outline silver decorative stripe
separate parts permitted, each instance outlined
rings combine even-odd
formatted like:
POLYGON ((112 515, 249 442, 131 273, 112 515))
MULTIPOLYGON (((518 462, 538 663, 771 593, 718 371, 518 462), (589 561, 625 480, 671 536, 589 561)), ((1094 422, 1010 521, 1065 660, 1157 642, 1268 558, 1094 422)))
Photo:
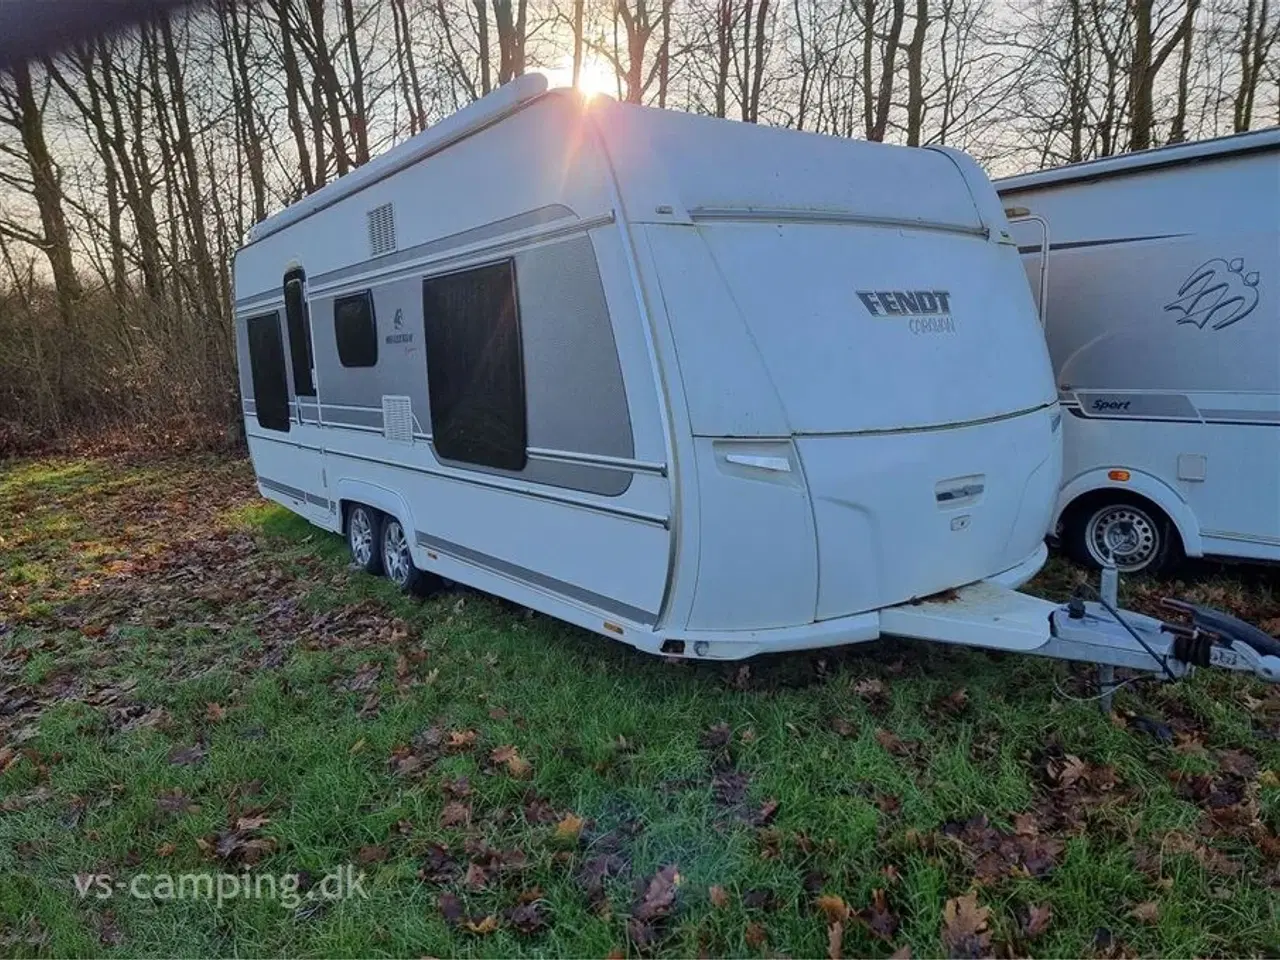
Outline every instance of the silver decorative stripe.
POLYGON ((1202 408, 1199 412, 1206 422, 1220 422, 1263 425, 1264 424, 1280 424, 1280 411, 1247 410, 1237 409, 1213 409, 1202 408))
POLYGON ((1236 534, 1227 532, 1201 529, 1202 537, 1273 546, 1280 546, 1280 538, 1267 536, 1236 534))
POLYGON ((1077 417, 1090 419, 1126 420, 1148 422, 1198 423, 1221 425, 1280 426, 1280 411, 1231 408, 1197 408, 1188 395, 1172 393, 1080 391, 1061 395, 1062 407, 1077 417))
POLYGON ((317 445, 310 444, 289 438, 289 434, 282 432, 263 432, 247 431, 247 436, 252 439, 270 442, 319 453, 325 452, 323 448, 317 445))
POLYGON ((866 226, 875 226, 956 233, 986 238, 990 234, 986 226, 973 226, 918 219, 886 217, 820 210, 711 207, 699 207, 689 211, 693 221, 727 221, 814 224, 842 224, 866 226))
POLYGON ((503 237, 489 243, 481 243, 433 255, 419 255, 416 259, 383 267, 383 257, 344 269, 359 270, 331 280, 329 274, 320 275, 308 284, 308 293, 313 300, 318 297, 338 293, 346 289, 363 288, 466 266, 515 254, 525 247, 577 235, 614 222, 614 214, 610 213, 589 219, 552 224, 548 227, 523 231, 519 234, 503 237))
MULTIPOLYGON (((666 477, 668 472, 665 464, 628 458, 547 448, 529 447, 527 453, 530 459, 648 474, 666 477)), ((368 432, 381 433, 382 412, 380 408, 324 403, 322 407, 325 429, 352 429, 368 432), (376 420, 379 425, 359 422, 359 414, 367 414, 369 421, 376 420)), ((431 433, 415 431, 413 438, 431 443, 433 438, 431 433)), ((246 414, 255 413, 253 400, 244 400, 246 414)))
MULTIPOLYGON (((402 249, 393 254, 377 257, 378 268, 392 268, 430 256, 475 245, 498 238, 565 220, 577 221, 578 217, 573 210, 563 204, 552 204, 402 249)), ((370 261, 361 262, 329 271, 311 279, 312 285, 338 282, 345 278, 369 269, 370 261)))
POLYGON ((499 574, 569 598, 637 623, 651 626, 655 621, 655 614, 575 585, 443 539, 433 536, 421 531, 415 531, 416 541, 422 547, 439 552, 499 574))
POLYGON ((545 448, 529 447, 526 452, 530 458, 554 462, 603 467, 667 477, 667 468, 665 464, 614 456, 584 453, 545 448))
POLYGON ((327 508, 331 507, 329 499, 280 482, 269 478, 259 477, 258 480, 261 486, 290 497, 296 500, 309 502, 327 508))
POLYGON ((325 452, 330 455, 348 458, 486 488, 575 507, 635 521, 667 528, 669 524, 668 518, 646 512, 599 503, 568 494, 535 488, 516 482, 506 482, 498 478, 480 474, 462 474, 414 464, 396 463, 375 457, 329 448, 325 452))
POLYGON ((814 436, 872 436, 926 433, 952 430, 989 424, 1022 417, 1057 406, 1057 400, 1011 412, 973 420, 966 421, 907 427, 813 433, 801 432, 793 435, 797 437, 814 436))

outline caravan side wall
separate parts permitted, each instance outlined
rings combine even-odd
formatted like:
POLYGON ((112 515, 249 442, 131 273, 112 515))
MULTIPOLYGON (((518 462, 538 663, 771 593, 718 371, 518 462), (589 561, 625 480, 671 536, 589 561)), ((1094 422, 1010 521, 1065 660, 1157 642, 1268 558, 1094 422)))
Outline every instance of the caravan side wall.
MULTIPOLYGON (((1058 516, 1091 491, 1110 488, 1132 492, 1158 505, 1175 523, 1187 553, 1280 559, 1280 134, 1245 135, 1273 140, 1271 147, 1236 156, 1229 152, 1151 169, 1141 155, 1108 162, 1120 168, 1093 179, 1036 184, 1036 175, 996 183, 1006 207, 1022 207, 1048 220, 1052 242, 1047 303, 1047 338, 1067 417, 1064 482, 1058 516), (1111 470, 1128 470, 1132 477, 1123 484, 1107 478, 1111 470)), ((1033 287, 1038 283, 1039 259, 1035 229, 1016 227, 1033 287)))
POLYGON ((342 530, 347 506, 363 502, 399 519, 411 538, 416 565, 600 631, 603 618, 643 629, 658 619, 666 590, 671 547, 666 431, 604 164, 578 112, 553 96, 245 247, 236 258, 237 330, 249 445, 262 493, 329 530, 342 530), (460 405, 429 389, 424 306, 457 315, 451 329, 466 334, 470 305, 513 296, 510 327, 449 341, 432 359, 445 363, 439 378, 485 376, 486 386, 460 405), (260 415, 273 378, 255 369, 251 338, 282 341, 286 418, 260 415), (310 323, 290 322, 285 287, 292 275, 304 278, 310 323), (307 394, 307 341, 313 354, 313 394, 307 394), (441 396, 451 410, 432 409, 441 396))

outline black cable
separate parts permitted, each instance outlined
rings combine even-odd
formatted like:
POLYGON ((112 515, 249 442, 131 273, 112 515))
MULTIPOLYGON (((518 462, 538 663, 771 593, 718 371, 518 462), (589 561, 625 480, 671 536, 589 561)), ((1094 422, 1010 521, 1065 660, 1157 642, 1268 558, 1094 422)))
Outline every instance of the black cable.
POLYGON ((1125 619, 1116 608, 1109 603, 1102 595, 1100 590, 1089 584, 1085 584, 1094 594, 1099 602, 1125 629, 1160 666, 1167 678, 1173 682, 1179 679, 1172 671, 1167 663, 1167 658, 1156 654, 1152 648, 1145 640, 1125 619))

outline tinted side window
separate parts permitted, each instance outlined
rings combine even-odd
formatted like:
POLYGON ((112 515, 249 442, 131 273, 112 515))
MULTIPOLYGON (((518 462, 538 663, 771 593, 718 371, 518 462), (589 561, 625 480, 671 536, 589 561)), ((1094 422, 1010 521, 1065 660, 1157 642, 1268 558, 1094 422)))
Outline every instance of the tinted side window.
POLYGON ((424 324, 429 395, 434 446, 442 458, 510 470, 522 470, 527 463, 527 430, 523 359, 513 260, 426 279, 423 284, 424 324))
POLYGON ((284 288, 285 307, 295 391, 298 396, 315 396, 316 392, 312 375, 313 363, 310 333, 309 312, 304 294, 304 273, 300 270, 292 270, 285 275, 284 288))
POLYGON ((340 363, 345 367, 372 367, 377 364, 378 352, 378 342, 372 295, 368 290, 360 294, 336 298, 334 302, 334 315, 335 335, 340 363))
POLYGON ((283 345, 278 314, 273 313, 246 320, 249 355, 257 421, 262 428, 288 432, 290 427, 288 390, 283 345))

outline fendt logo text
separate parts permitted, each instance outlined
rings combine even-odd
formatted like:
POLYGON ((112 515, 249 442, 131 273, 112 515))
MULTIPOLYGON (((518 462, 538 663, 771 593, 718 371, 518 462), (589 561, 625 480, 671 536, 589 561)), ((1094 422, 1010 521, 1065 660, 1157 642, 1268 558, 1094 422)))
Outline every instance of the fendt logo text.
POLYGON ((882 291, 855 291, 858 297, 871 316, 884 318, 901 317, 908 318, 908 328, 912 334, 931 333, 955 333, 955 325, 950 309, 950 292, 945 290, 922 290, 912 291, 886 290, 882 291))

